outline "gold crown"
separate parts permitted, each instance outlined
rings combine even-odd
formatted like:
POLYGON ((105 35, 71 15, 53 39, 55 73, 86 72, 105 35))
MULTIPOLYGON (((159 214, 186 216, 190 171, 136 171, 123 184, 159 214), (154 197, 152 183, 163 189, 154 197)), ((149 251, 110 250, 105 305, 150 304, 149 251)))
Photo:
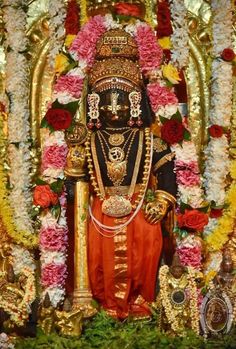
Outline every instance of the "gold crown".
POLYGON ((123 58, 116 58, 111 58, 105 59, 101 61, 96 61, 89 76, 89 84, 93 90, 99 92, 104 91, 108 89, 120 89, 129 92, 133 91, 134 89, 139 90, 142 83, 142 79, 140 70, 138 64, 129 59, 123 58))
POLYGON ((128 33, 121 29, 113 29, 115 30, 110 30, 106 32, 98 42, 96 47, 97 51, 96 55, 96 59, 101 59, 109 57, 124 57, 129 58, 135 60, 138 58, 138 50, 137 45, 134 39, 128 33))

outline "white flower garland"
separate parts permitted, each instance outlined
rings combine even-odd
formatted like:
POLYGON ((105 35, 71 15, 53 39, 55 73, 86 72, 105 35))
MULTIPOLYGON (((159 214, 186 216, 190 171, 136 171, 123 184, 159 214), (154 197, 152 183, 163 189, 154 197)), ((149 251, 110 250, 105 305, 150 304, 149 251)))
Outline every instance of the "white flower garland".
MULTIPOLYGON (((225 48, 232 48, 232 11, 231 2, 227 0, 212 0, 211 4, 213 15, 213 54, 215 58, 212 65, 211 107, 210 114, 210 125, 218 125, 224 128, 230 127, 230 119, 232 111, 232 63, 223 61, 220 57, 222 52, 225 48)), ((209 202, 214 201, 217 206, 223 206, 225 201, 226 177, 229 171, 229 166, 228 141, 227 137, 223 133, 222 137, 216 138, 210 137, 210 140, 205 150, 206 158, 204 177, 204 182, 206 190, 206 198, 209 202)), ((217 225, 217 219, 210 219, 208 224, 205 229, 204 234, 206 236, 210 235, 217 225)))
POLYGON ((29 215, 29 211, 31 207, 32 201, 30 189, 31 185, 30 176, 31 161, 29 143, 30 134, 29 113, 28 98, 29 100, 29 66, 23 52, 27 47, 28 41, 25 34, 26 20, 26 14, 23 8, 27 1, 19 0, 14 1, 8 0, 3 0, 3 18, 5 23, 6 33, 6 46, 12 50, 6 54, 6 89, 9 96, 9 102, 8 135, 9 147, 8 152, 10 168, 9 175, 11 187, 10 200, 14 213, 14 218, 17 229, 33 233, 33 229, 31 219, 29 215))
POLYGON ((66 10, 65 1, 61 0, 49 0, 49 6, 48 10, 50 18, 49 21, 49 30, 50 44, 50 48, 48 56, 50 67, 54 67, 55 58, 56 56, 59 52, 63 45, 65 36, 64 23, 66 16, 66 10))
POLYGON ((173 33, 171 36, 171 40, 173 48, 171 51, 171 62, 175 65, 180 69, 186 67, 188 63, 189 57, 189 48, 188 43, 189 39, 188 35, 187 16, 187 9, 184 3, 184 0, 170 0, 170 6, 172 22, 173 33))

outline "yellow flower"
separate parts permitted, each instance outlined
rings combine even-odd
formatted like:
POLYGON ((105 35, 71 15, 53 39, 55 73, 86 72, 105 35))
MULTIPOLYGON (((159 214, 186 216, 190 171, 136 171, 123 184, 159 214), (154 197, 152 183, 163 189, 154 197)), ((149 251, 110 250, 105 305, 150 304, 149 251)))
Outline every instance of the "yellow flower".
POLYGON ((160 39, 158 39, 158 41, 159 45, 163 48, 161 49, 171 49, 172 47, 172 46, 171 42, 170 37, 164 37, 160 39))
POLYGON ((231 167, 230 174, 231 172, 231 177, 236 180, 236 161, 233 161, 231 167))
POLYGON ((57 55, 55 61, 55 73, 59 73, 59 74, 63 72, 69 65, 69 61, 67 57, 63 54, 61 53, 57 55))
POLYGON ((76 36, 76 35, 69 34, 68 36, 67 34, 65 41, 65 45, 66 47, 70 47, 70 46, 72 43, 76 36))
POLYGON ((178 84, 181 79, 179 75, 178 71, 174 66, 170 64, 165 64, 167 65, 163 65, 162 68, 163 77, 164 77, 169 80, 172 84, 178 84))
POLYGON ((207 286, 211 280, 212 281, 214 278, 217 272, 215 270, 211 270, 206 274, 205 278, 205 282, 207 286))

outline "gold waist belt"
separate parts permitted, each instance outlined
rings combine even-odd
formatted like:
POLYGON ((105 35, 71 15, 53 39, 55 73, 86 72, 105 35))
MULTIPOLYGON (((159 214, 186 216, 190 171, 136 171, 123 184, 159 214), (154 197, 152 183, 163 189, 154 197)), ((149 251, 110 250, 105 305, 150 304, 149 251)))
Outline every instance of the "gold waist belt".
MULTIPOLYGON (((128 195, 128 193, 130 186, 113 186, 109 187, 105 187, 105 190, 106 194, 112 196, 117 195, 124 196, 128 195)), ((134 193, 136 193, 140 191, 140 184, 136 184, 135 186, 134 193)))

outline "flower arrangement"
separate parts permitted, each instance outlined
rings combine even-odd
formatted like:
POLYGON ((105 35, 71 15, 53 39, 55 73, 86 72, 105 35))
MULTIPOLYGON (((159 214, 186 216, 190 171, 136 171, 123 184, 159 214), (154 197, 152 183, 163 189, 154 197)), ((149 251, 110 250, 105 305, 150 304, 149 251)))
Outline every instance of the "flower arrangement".
POLYGON ((227 3, 223 1, 212 1, 213 19, 213 52, 214 58, 212 66, 212 74, 210 124, 208 129, 209 133, 209 142, 205 150, 206 160, 205 164, 204 181, 206 192, 206 198, 211 203, 210 220, 204 231, 204 236, 207 243, 208 250, 211 251, 209 263, 213 268, 208 270, 208 273, 215 271, 213 267, 219 268, 219 264, 210 263, 214 258, 212 251, 216 251, 222 248, 233 228, 233 216, 235 216, 234 194, 235 186, 234 180, 226 194, 227 178, 230 168, 228 135, 232 110, 232 62, 235 56, 232 48, 232 11, 231 2, 227 3), (223 210, 225 204, 227 207, 223 210))

